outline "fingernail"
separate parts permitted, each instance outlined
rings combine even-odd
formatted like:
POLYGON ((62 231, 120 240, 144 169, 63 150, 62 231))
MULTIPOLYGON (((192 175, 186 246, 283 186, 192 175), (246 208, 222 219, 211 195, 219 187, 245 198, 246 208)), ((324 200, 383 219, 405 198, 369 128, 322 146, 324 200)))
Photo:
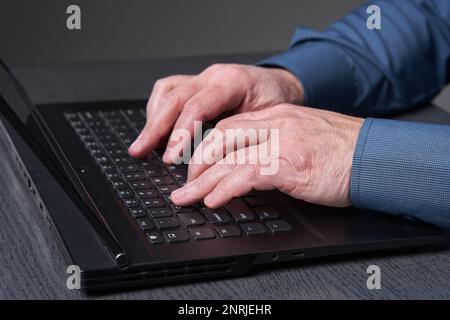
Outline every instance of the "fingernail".
POLYGON ((172 199, 176 198, 174 199, 177 201, 184 200, 185 197, 187 193, 186 190, 186 186, 185 186, 183 187, 182 187, 173 191, 171 194, 172 199))
POLYGON ((140 149, 140 145, 138 141, 135 141, 129 148, 129 150, 136 152, 138 152, 140 149))
POLYGON ((130 149, 132 149, 134 151, 138 151, 140 148, 140 143, 141 135, 142 135, 141 133, 131 145, 129 148, 130 149))
POLYGON ((168 148, 163 155, 163 158, 162 158, 164 162, 168 163, 171 162, 171 150, 172 149, 168 148))
POLYGON ((215 203, 211 201, 214 201, 214 196, 213 196, 210 194, 206 196, 203 201, 204 201, 204 204, 208 207, 210 207, 215 203))

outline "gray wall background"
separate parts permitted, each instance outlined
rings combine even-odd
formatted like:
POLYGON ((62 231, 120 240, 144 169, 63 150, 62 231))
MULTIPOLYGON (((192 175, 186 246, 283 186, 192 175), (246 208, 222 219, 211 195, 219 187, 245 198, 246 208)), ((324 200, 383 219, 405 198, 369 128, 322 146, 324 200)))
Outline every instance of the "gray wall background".
MULTIPOLYGON (((9 64, 36 64, 137 59, 160 57, 247 52, 257 52, 276 51, 285 49, 296 26, 302 25, 317 29, 322 29, 357 5, 362 4, 364 0, 38 0, 0 0, 0 56, 9 64), (69 31, 66 27, 66 8, 71 4, 80 5, 82 12, 82 31, 69 31)), ((437 104, 450 100, 450 90, 443 93, 447 98, 438 97, 437 104)))
POLYGON ((26 64, 104 60, 138 59, 155 57, 281 50, 286 48, 295 27, 301 25, 321 29, 363 1, 359 0, 38 0, 0 0, 0 54, 7 62, 15 64, 26 64), (66 7, 72 3, 81 6, 82 20, 82 31, 69 31, 66 27, 66 7))

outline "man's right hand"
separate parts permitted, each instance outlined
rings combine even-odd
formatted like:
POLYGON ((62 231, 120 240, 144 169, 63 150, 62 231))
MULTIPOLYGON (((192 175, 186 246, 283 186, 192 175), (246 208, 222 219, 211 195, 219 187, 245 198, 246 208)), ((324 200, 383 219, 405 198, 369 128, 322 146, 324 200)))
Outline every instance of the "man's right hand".
MULTIPOLYGON (((129 149, 129 153, 135 157, 143 157, 158 146, 172 131, 180 128, 187 129, 194 137, 194 121, 207 121, 215 118, 226 111, 233 111, 238 113, 261 110, 282 103, 303 103, 303 89, 301 84, 295 76, 287 70, 276 68, 267 68, 247 65, 225 64, 216 64, 209 67, 197 75, 176 75, 158 80, 155 84, 147 105, 147 122, 142 132, 129 149)), ((169 138, 166 150, 163 157, 164 162, 171 163, 182 153, 178 141, 169 138)))

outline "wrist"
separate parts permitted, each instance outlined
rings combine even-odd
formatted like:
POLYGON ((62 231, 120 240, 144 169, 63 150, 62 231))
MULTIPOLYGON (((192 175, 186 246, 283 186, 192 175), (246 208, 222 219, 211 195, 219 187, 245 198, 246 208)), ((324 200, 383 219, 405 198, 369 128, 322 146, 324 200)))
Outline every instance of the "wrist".
POLYGON ((289 70, 282 68, 268 68, 269 72, 274 76, 278 83, 282 92, 284 98, 286 103, 292 103, 302 105, 304 104, 304 90, 300 80, 291 72, 289 70))

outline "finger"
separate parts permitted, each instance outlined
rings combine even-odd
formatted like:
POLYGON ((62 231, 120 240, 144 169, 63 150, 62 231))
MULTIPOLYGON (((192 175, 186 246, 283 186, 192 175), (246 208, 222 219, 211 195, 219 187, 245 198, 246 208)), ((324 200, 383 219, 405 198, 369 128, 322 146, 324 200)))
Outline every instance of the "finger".
POLYGON ((237 83, 228 83, 226 84, 210 84, 189 99, 183 109, 175 125, 174 129, 174 133, 169 140, 166 151, 163 157, 163 160, 168 163, 172 163, 179 157, 183 150, 184 145, 177 143, 175 137, 175 131, 180 129, 187 130, 192 138, 196 133, 194 130, 194 125, 196 121, 205 121, 214 119, 223 112, 234 108, 240 104, 242 100, 243 94, 237 83))
POLYGON ((266 176, 260 175, 257 166, 248 164, 239 166, 229 174, 219 181, 214 188, 208 195, 204 197, 204 202, 207 207, 216 208, 221 206, 233 199, 245 195, 254 189, 259 190, 264 190, 275 189, 274 180, 266 176))
POLYGON ((147 122, 141 133, 129 149, 131 155, 139 157, 147 154, 151 151, 168 135, 174 124, 183 106, 201 87, 201 82, 196 79, 194 79, 185 84, 177 87, 168 92, 165 96, 160 99, 158 109, 150 112, 147 117, 147 122))
POLYGON ((263 143, 269 138, 270 131, 268 129, 269 124, 265 119, 261 120, 238 120, 246 118, 240 115, 236 115, 219 122, 215 128, 211 132, 199 145, 194 152, 189 165, 188 172, 188 182, 196 178, 207 169, 215 163, 219 161, 230 153, 246 147, 263 143))
MULTIPOLYGON (((258 146, 251 146, 247 148, 244 148, 230 154, 218 163, 209 168, 196 179, 190 182, 183 187, 177 190, 172 193, 172 198, 175 203, 179 205, 186 205, 194 203, 202 199, 212 192, 218 183, 229 175, 232 175, 237 178, 239 177, 245 180, 248 179, 254 179, 254 176, 249 177, 249 173, 259 172, 260 165, 262 161, 258 161, 259 154, 258 150, 259 150, 258 146), (246 174, 242 176, 234 175, 233 171, 240 170, 245 167, 247 171, 241 171, 246 174)), ((237 193, 242 194, 251 191, 244 188, 237 188, 237 190, 228 190, 228 192, 231 196, 226 199, 231 199, 237 193)), ((248 182, 239 180, 246 186, 248 182)), ((225 201, 226 195, 221 201, 225 201)), ((265 180, 267 178, 260 178, 265 180)))
POLYGON ((146 109, 147 117, 149 120, 153 119, 153 115, 155 111, 159 109, 160 102, 163 97, 172 90, 177 87, 185 84, 192 80, 196 76, 188 75, 176 75, 170 76, 156 81, 153 87, 152 92, 148 101, 146 109))
POLYGON ((210 168, 206 171, 199 177, 195 180, 188 183, 184 186, 172 192, 171 197, 175 204, 182 206, 192 204, 201 200, 214 189, 215 185, 228 174, 234 171, 235 165, 221 162, 210 168))

